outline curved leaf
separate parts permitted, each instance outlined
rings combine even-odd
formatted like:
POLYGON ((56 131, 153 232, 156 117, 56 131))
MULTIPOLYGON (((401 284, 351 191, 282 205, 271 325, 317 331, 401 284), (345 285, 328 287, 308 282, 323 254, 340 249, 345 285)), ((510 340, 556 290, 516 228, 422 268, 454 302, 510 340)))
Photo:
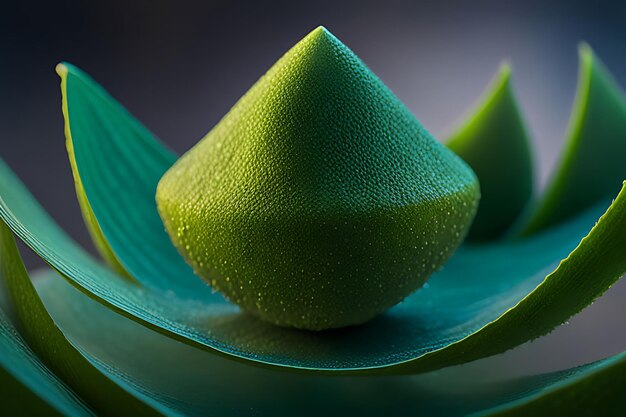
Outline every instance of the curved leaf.
POLYGON ((467 162, 473 169, 480 181, 481 197, 479 208, 468 235, 468 240, 481 241, 498 238, 513 224, 525 207, 532 194, 533 180, 532 157, 526 129, 510 82, 511 70, 508 64, 503 64, 484 97, 479 102, 472 115, 466 118, 464 124, 448 139, 447 146, 467 162))
POLYGON ((84 416, 93 416, 91 411, 77 398, 75 394, 60 381, 33 353, 10 323, 4 312, 0 309, 0 404, 2 404, 2 415, 9 415, 84 416))
MULTIPOLYGON (((505 377, 495 381, 477 379, 471 368, 457 367, 443 372, 414 376, 374 377, 333 377, 305 374, 278 372, 229 361, 185 345, 151 331, 113 312, 82 294, 51 271, 44 271, 35 280, 38 294, 64 334, 94 363, 99 363, 112 375, 117 375, 129 384, 170 409, 187 416, 214 415, 224 416, 249 414, 274 416, 285 415, 356 414, 365 416, 389 413, 437 416, 454 416, 477 412, 482 415, 553 415, 564 410, 563 405, 574 414, 587 410, 603 411, 602 415, 614 415, 622 401, 620 391, 607 388, 623 380, 623 369, 626 363, 626 354, 576 368, 554 373, 520 378, 505 377)), ((480 369, 491 366, 482 362, 480 369)))
POLYGON ((506 391, 517 391, 504 403, 492 408, 473 414, 473 416, 495 417, 531 416, 580 415, 622 416, 624 411, 623 387, 626 382, 626 351, 617 355, 595 362, 578 367, 548 374, 524 378, 510 383, 506 391), (518 384, 528 388, 524 391, 516 389, 518 384))
POLYGON ((0 282, 7 290, 10 306, 20 330, 32 348, 57 376, 62 379, 100 415, 119 415, 121 408, 128 415, 138 416, 159 415, 156 411, 137 398, 137 394, 116 383, 106 376, 84 357, 65 337, 52 320, 37 295, 30 280, 20 257, 12 234, 5 224, 0 224, 0 282))
POLYGON ((134 282, 134 279, 121 264, 106 239, 97 221, 85 194, 81 179, 77 174, 75 159, 71 140, 67 144, 68 153, 74 177, 75 187, 79 204, 85 223, 96 248, 104 260, 120 275, 134 282))
POLYGON ((621 90, 613 78, 588 45, 584 44, 579 49, 580 59, 577 95, 572 112, 564 152, 551 180, 543 194, 529 211, 526 220, 522 222, 518 232, 523 236, 528 236, 575 215, 617 191, 619 183, 625 178, 624 161, 626 154, 626 100, 621 90))
MULTIPOLYGON (((97 367, 108 377, 123 381, 152 400, 161 404, 169 414, 180 413, 188 416, 215 415, 225 416, 246 414, 251 409, 258 415, 312 415, 323 412, 357 412, 366 416, 390 410, 437 413, 461 412, 497 403, 498 391, 485 390, 489 393, 473 401, 469 395, 455 399, 445 392, 436 394, 427 388, 431 383, 428 378, 403 377, 387 378, 347 378, 325 377, 270 371, 226 360, 182 344, 139 325, 92 300, 60 278, 57 273, 48 270, 36 275, 33 286, 25 273, 3 276, 19 300, 24 311, 34 310, 42 314, 25 323, 43 334, 60 333, 66 341, 57 345, 57 360, 75 362, 68 353, 68 349, 74 349, 97 367), (371 397, 375 392, 379 398, 364 404, 358 400, 363 395, 371 397), (282 401, 275 401, 278 395, 282 401)), ((11 258, 13 264, 21 264, 19 255, 10 244, 0 248, 3 258, 11 258)), ((128 412, 123 403, 113 402, 121 412, 128 412)), ((110 399, 107 390, 97 392, 105 399, 110 399)), ((9 232, 3 238, 12 239, 9 232)))
POLYGON ((606 205, 600 206, 571 222, 524 241, 489 245, 461 250, 442 271, 433 277, 429 287, 418 292, 380 317, 362 326, 335 332, 312 333, 281 328, 260 322, 208 291, 203 301, 183 299, 172 293, 138 287, 101 266, 79 247, 54 223, 6 166, 2 164, 0 168, 0 216, 23 241, 82 291, 133 319, 180 340, 233 357, 267 365, 331 372, 397 373, 402 372, 418 372, 464 362, 500 352, 545 333, 588 304, 610 286, 626 269, 626 259, 623 255, 626 244, 626 190, 622 192, 586 238, 580 242, 606 205))
MULTIPOLYGON (((605 415, 616 415, 621 409, 621 393, 613 388, 624 380, 625 354, 566 371, 498 382, 497 386, 472 379, 471 373, 459 369, 431 375, 379 378, 325 377, 273 372, 228 361, 184 345, 142 327, 86 297, 51 271, 38 274, 36 281, 37 294, 24 273, 16 277, 14 290, 19 291, 24 308, 42 309, 39 296, 54 319, 32 324, 45 333, 59 329, 83 355, 103 370, 108 377, 119 379, 169 410, 190 416, 212 414, 224 416, 245 414, 252 409, 256 415, 318 415, 322 413, 357 412, 361 415, 376 415, 391 411, 432 415, 462 415, 478 411, 478 415, 551 415, 568 410, 574 414, 588 410, 605 415), (364 397, 370 399, 365 404, 360 400, 364 397), (273 401, 279 395, 282 401, 273 401)), ((3 405, 5 413, 12 406, 18 406, 21 413, 38 405, 35 398, 26 403, 16 403, 15 398, 30 398, 32 390, 19 391, 20 397, 8 397, 3 405)), ((17 340, 21 349, 28 350, 14 330, 8 334, 17 340)), ((4 350, 0 360, 4 364, 13 357, 4 350)), ((9 328, 0 312, 0 329, 9 328)), ((22 373, 30 369, 19 362, 17 370, 22 373)), ((6 332, 0 333, 0 346, 4 347, 6 332)), ((33 412, 51 414, 49 410, 34 408, 33 412)), ((3 393, 11 394, 11 386, 3 385, 3 393)), ((64 408, 65 415, 83 415, 88 412, 76 414, 64 408)), ((19 264, 19 255, 12 252, 13 262, 19 264)), ((56 353, 62 358, 66 352, 62 349, 56 353)), ((55 393, 54 401, 65 398, 55 393)), ((106 392, 100 392, 107 399, 106 392)))
POLYGON ((104 258, 118 271, 133 278, 146 287, 174 291, 179 295, 192 298, 202 294, 206 287, 179 255, 171 243, 156 209, 155 192, 158 180, 177 157, 157 142, 154 136, 86 75, 69 64, 59 64, 57 70, 62 79, 63 109, 67 146, 79 200, 85 220, 97 246, 104 258), (113 160, 108 155, 116 155, 113 160))

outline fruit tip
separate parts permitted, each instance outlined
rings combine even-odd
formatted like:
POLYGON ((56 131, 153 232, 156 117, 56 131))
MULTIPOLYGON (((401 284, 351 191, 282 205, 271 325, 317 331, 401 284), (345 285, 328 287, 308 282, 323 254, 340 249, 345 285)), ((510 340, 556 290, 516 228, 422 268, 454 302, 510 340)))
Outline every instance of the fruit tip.
POLYGON ((308 36, 315 38, 317 38, 336 39, 336 38, 324 25, 320 25, 310 32, 308 36))
POLYGON ((316 33, 330 33, 327 28, 323 25, 319 25, 311 32, 316 33))

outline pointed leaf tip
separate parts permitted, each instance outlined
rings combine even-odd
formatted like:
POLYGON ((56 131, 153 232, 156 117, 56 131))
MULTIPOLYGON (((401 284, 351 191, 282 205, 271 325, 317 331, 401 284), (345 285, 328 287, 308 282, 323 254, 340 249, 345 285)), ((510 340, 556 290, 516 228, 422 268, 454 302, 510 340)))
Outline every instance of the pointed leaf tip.
POLYGON ((55 70, 58 75, 62 78, 66 77, 71 74, 79 77, 82 81, 91 80, 90 76, 78 67, 66 61, 62 61, 56 65, 55 70))
POLYGON ((55 68, 56 73, 62 78, 68 75, 68 69, 64 62, 60 62, 62 63, 57 64, 55 68))
POLYGON ((115 271, 130 281, 138 282, 147 287, 168 288, 180 295, 187 294, 196 298, 205 288, 204 284, 194 276, 192 271, 178 255, 165 232, 155 207, 154 194, 158 180, 177 157, 160 144, 153 134, 138 121, 87 74, 71 64, 61 63, 67 70, 66 76, 62 76, 61 85, 67 149, 75 181, 77 195, 86 225, 101 256, 115 271), (142 152, 127 151, 129 146, 141 145, 142 152), (142 237, 139 239, 126 239, 127 234, 132 234, 142 237), (125 216, 131 211, 142 215, 125 216))
POLYGON ((623 160, 626 155, 626 97, 614 77, 586 43, 580 43, 579 48, 579 71, 576 97, 572 109, 563 153, 544 192, 531 207, 520 226, 518 235, 527 236, 570 218, 614 193, 624 176, 623 160))
POLYGON ((525 206, 532 193, 532 156, 524 121, 511 84, 511 66, 504 60, 479 103, 461 127, 450 137, 447 146, 467 162, 479 178, 481 190, 481 200, 476 217, 468 236, 468 240, 483 241, 500 237, 513 223, 525 206))
POLYGON ((498 79, 503 82, 509 82, 511 77, 512 72, 512 68, 511 64, 509 60, 502 60, 499 66, 497 78, 498 79))
POLYGON ((587 42, 583 41, 579 43, 578 48, 579 56, 582 57, 593 57, 594 53, 593 54, 593 50, 591 47, 587 42))

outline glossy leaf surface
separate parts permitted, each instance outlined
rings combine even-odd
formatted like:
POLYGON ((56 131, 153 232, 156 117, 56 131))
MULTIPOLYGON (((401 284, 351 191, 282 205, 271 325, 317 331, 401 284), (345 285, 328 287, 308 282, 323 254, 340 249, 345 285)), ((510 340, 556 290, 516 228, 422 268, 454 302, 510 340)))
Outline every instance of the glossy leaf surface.
MULTIPOLYGON (((492 407, 506 407, 510 411, 529 410, 537 399, 548 393, 578 389, 584 381, 607 384, 611 379, 598 374, 607 371, 617 373, 626 363, 622 355, 577 369, 523 378, 504 378, 496 383, 492 381, 482 382, 471 370, 460 367, 436 373, 413 376, 360 377, 348 376, 321 376, 313 374, 279 372, 230 361, 193 348, 146 329, 91 300, 50 272, 37 276, 37 290, 47 308, 63 330, 95 360, 107 364, 131 384, 184 415, 245 415, 251 410, 258 415, 276 416, 281 415, 357 414, 366 416, 387 413, 404 413, 433 416, 455 416, 478 412, 489 415, 492 407)), ((608 389, 603 410, 610 410, 619 403, 620 397, 608 389)), ((595 405, 583 396, 576 404, 581 410, 595 405)))
MULTIPOLYGON (((125 386, 112 375, 104 372, 84 357, 81 353, 65 336, 58 328, 39 299, 24 267, 12 234, 5 224, 0 224, 0 284, 8 296, 8 305, 18 328, 34 351, 54 373, 66 383, 99 415, 119 415, 120 409, 129 415, 146 416, 158 414, 141 399, 141 395, 125 386)), ((90 327, 94 325, 86 323, 90 327)))
POLYGON ((18 415, 81 416, 92 416, 92 413, 77 396, 44 365, 28 346, 11 323, 4 311, 0 308, 0 398, 3 415, 18 415))
POLYGON ((477 380, 471 369, 455 368, 444 372, 415 376, 373 377, 332 377, 295 373, 277 372, 230 361, 191 347, 149 330, 90 299, 51 271, 36 274, 35 281, 37 294, 61 331, 92 363, 101 364, 105 373, 124 382, 163 407, 164 413, 192 416, 212 414, 223 416, 245 415, 252 410, 257 415, 318 415, 322 413, 358 413, 365 416, 389 412, 424 414, 432 416, 458 416, 476 412, 480 415, 525 415, 531 411, 538 415, 548 415, 565 402, 571 410, 602 410, 610 415, 619 409, 620 397, 608 385, 619 380, 625 361, 623 354, 577 368, 548 374, 519 378, 504 378, 496 383, 477 380), (367 403, 358 400, 367 397, 367 403))
POLYGON ((161 145, 150 132, 87 76, 69 64, 61 64, 56 68, 62 79, 63 108, 67 146, 77 187, 77 193, 86 222, 103 257, 119 272, 120 269, 145 287, 166 291, 173 291, 182 296, 193 297, 207 288, 172 246, 156 209, 155 194, 157 182, 170 165, 176 160, 176 156, 161 145))

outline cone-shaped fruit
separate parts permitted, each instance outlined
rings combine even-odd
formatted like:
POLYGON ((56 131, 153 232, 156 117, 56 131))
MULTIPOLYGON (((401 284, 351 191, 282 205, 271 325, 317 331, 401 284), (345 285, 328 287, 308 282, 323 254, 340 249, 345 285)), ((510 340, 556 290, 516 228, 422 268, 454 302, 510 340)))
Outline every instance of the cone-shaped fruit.
POLYGON ((477 179, 469 167, 445 147, 437 143, 384 84, 339 40, 320 26, 285 54, 247 93, 203 140, 188 152, 162 177, 157 190, 158 210, 175 245, 200 277, 247 311, 275 324, 317 330, 363 323, 397 303, 422 285, 432 272, 441 266, 464 238, 475 212, 479 195, 477 179))

